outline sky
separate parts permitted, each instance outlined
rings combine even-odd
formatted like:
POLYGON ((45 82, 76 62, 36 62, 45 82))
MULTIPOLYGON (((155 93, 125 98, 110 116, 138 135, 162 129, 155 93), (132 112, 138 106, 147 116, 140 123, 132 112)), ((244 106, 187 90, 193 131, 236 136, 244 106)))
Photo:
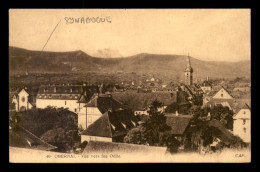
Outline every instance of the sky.
POLYGON ((200 60, 213 61, 233 61, 250 60, 251 56, 250 9, 114 9, 112 10, 106 9, 31 9, 9 9, 9 46, 13 46, 33 50, 42 50, 45 45, 44 51, 70 51, 81 50, 90 55, 97 55, 111 57, 116 57, 121 56, 126 57, 141 53, 160 54, 168 54, 189 55, 200 60), (99 23, 88 20, 89 18, 102 19, 99 23), (77 23, 75 19, 83 19, 77 23), (46 43, 49 37, 50 38, 47 44, 46 43))

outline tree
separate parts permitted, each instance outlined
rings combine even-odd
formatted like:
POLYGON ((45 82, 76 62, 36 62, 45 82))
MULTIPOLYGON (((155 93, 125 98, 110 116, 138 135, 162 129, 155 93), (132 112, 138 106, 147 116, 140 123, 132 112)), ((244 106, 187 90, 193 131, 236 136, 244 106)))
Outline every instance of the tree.
POLYGON ((24 112, 20 112, 18 119, 18 124, 42 139, 47 142, 56 146, 62 151, 66 151, 72 148, 74 142, 80 141, 80 136, 78 135, 77 116, 76 114, 66 109, 62 108, 57 108, 49 107, 44 109, 31 109, 24 112))
POLYGON ((179 111, 179 107, 177 103, 175 102, 166 107, 165 112, 168 113, 176 113, 174 112, 179 111))
POLYGON ((203 105, 203 95, 196 95, 193 97, 193 101, 194 105, 201 105, 199 106, 203 105))
POLYGON ((149 116, 147 120, 137 127, 130 130, 125 137, 124 140, 126 143, 130 143, 146 145, 155 146, 165 146, 169 148, 170 152, 174 152, 178 149, 179 145, 179 143, 170 132, 171 128, 171 127, 166 124, 166 118, 164 114, 160 111, 158 109, 162 107, 162 103, 156 100, 151 104, 148 111, 149 115, 149 116))

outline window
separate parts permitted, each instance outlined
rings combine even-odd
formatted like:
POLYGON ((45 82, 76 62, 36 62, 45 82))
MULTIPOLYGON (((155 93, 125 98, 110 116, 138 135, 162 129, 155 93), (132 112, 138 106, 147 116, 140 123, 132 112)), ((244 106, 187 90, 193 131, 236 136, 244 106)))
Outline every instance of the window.
POLYGON ((92 123, 92 117, 90 115, 88 118, 88 123, 92 123))
POLYGON ((77 109, 75 107, 75 112, 77 112, 77 109))
POLYGON ((223 97, 223 94, 221 94, 221 97, 223 97))
POLYGON ((245 125, 246 121, 247 120, 243 119, 243 125, 245 125))
POLYGON ((243 128, 244 132, 245 134, 246 132, 246 128, 243 128))
POLYGON ((243 111, 243 114, 246 114, 246 111, 243 111))
POLYGON ((22 102, 25 102, 25 97, 22 97, 22 102))

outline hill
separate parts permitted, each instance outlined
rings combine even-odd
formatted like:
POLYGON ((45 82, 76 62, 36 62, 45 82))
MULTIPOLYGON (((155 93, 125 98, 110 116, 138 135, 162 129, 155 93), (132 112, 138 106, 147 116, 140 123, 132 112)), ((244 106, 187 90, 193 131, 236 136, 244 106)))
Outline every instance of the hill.
MULTIPOLYGON (((99 72, 103 73, 126 72, 134 72, 140 74, 158 74, 173 77, 171 78, 178 77, 182 80, 184 76, 183 74, 187 61, 187 56, 181 55, 170 55, 148 54, 143 53, 128 57, 120 58, 107 58, 93 57, 82 51, 60 52, 46 52, 34 51, 13 47, 9 47, 9 66, 10 74, 25 73, 25 71, 35 73, 76 73, 99 72)), ((250 61, 232 62, 224 62, 202 61, 195 58, 191 57, 191 63, 194 70, 194 77, 205 78, 208 76, 215 78, 246 77, 250 77, 250 61)))

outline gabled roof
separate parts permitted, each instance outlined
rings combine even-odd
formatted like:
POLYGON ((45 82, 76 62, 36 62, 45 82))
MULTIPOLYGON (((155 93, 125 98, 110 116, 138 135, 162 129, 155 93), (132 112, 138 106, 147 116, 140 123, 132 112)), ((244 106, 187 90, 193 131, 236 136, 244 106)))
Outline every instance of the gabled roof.
POLYGON ((211 87, 212 87, 212 84, 208 81, 207 80, 203 81, 203 83, 201 85, 201 87, 206 87, 204 86, 211 87))
MULTIPOLYGON (((26 139, 35 143, 38 143, 36 144, 38 145, 34 146, 28 148, 34 149, 41 150, 53 150, 57 148, 57 147, 50 144, 42 140, 38 137, 33 134, 32 133, 21 126, 17 124, 11 120, 10 119, 10 123, 13 125, 14 125, 20 129, 22 130, 20 131, 24 133, 23 134, 24 139, 26 139)), ((27 147, 29 146, 26 144, 23 145, 26 147, 27 147)))
POLYGON ((98 119, 85 130, 82 133, 81 131, 81 135, 97 136, 104 137, 110 137, 110 138, 112 137, 112 133, 110 124, 108 116, 108 114, 107 112, 105 113, 98 119))
POLYGON ((209 126, 217 128, 220 132, 218 136, 218 138, 222 140, 224 143, 228 144, 232 142, 234 139, 235 141, 235 136, 227 130, 219 120, 211 120, 207 122, 209 123, 208 124, 209 126))
POLYGON ((171 126, 171 133, 175 135, 182 135, 185 131, 188 126, 190 121, 192 117, 190 116, 184 117, 186 116, 181 116, 167 115, 166 118, 166 124, 170 126, 171 126))
POLYGON ((149 107, 153 101, 158 100, 158 101, 163 103, 163 105, 167 106, 175 102, 176 102, 176 92, 160 92, 142 93, 133 92, 129 93, 127 92, 124 92, 120 93, 112 93, 114 99, 119 100, 117 101, 124 102, 130 100, 129 102, 130 102, 128 106, 130 106, 127 108, 130 108, 135 111, 140 110, 144 110, 144 109, 149 107))
POLYGON ((92 124, 85 130, 80 134, 83 135, 96 136, 103 137, 108 137, 110 138, 126 134, 128 130, 136 126, 137 120, 132 114, 122 110, 123 111, 106 112, 97 120, 92 124))
POLYGON ((85 106, 86 107, 97 107, 99 109, 102 114, 106 112, 107 110, 112 109, 110 110, 115 110, 120 109, 122 105, 117 101, 110 96, 112 95, 98 95, 94 94, 90 100, 85 106))
POLYGON ((221 90, 223 89, 231 98, 234 98, 227 89, 222 86, 221 85, 221 89, 215 93, 216 94, 212 97, 214 98, 220 91, 221 90))
POLYGON ((140 153, 145 154, 150 153, 154 155, 155 153, 156 155, 160 154, 162 155, 166 153, 167 147, 161 147, 149 146, 133 144, 121 143, 111 142, 93 141, 89 141, 88 145, 86 147, 83 152, 83 156, 84 155, 92 153, 115 153, 128 153, 126 154, 133 153, 140 153))
POLYGON ((212 105, 221 104, 222 106, 226 106, 227 102, 228 104, 232 110, 236 113, 246 104, 244 103, 249 104, 250 104, 251 100, 249 99, 210 99, 210 101, 206 104, 207 106, 212 105))
POLYGON ((245 103, 243 107, 240 109, 247 109, 251 110, 251 109, 247 103, 245 103))

